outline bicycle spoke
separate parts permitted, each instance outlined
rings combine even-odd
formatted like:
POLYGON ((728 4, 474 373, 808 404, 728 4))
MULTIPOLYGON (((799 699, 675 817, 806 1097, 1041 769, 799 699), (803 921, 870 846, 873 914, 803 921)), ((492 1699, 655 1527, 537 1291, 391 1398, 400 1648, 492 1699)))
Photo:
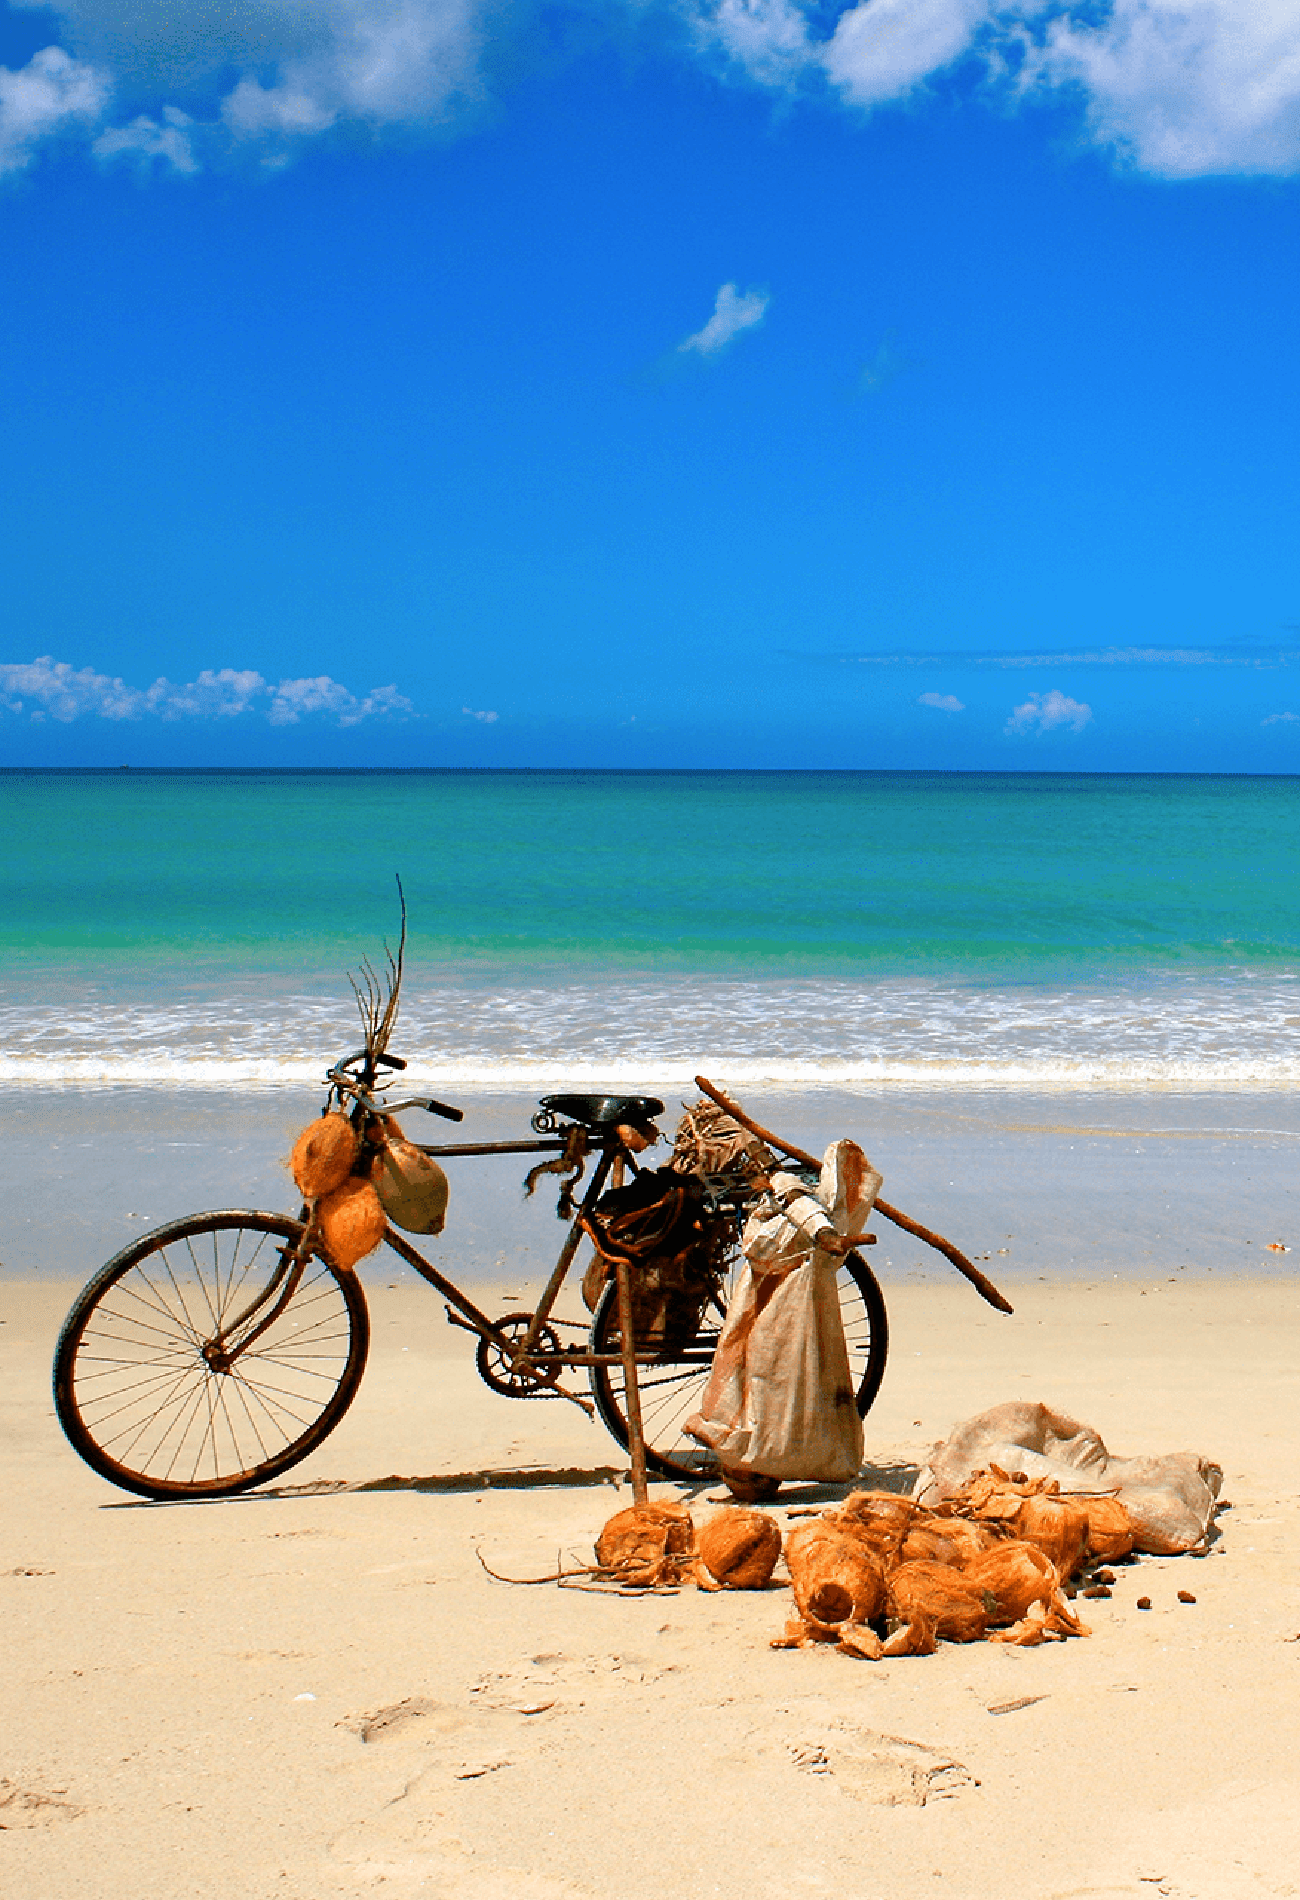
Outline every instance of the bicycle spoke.
POLYGON ((287 1295, 285 1258, 299 1244, 301 1228, 273 1217, 214 1215, 176 1224, 125 1257, 121 1270, 88 1289, 79 1327, 74 1314, 61 1342, 56 1370, 56 1406, 74 1445, 103 1473, 149 1496, 217 1494, 243 1488, 263 1473, 286 1468, 322 1438, 349 1403, 365 1356, 365 1313, 352 1284, 316 1255, 287 1295), (226 1327, 242 1312, 252 1314, 246 1333, 265 1325, 245 1355, 226 1327), (220 1339, 223 1349, 210 1365, 204 1353, 220 1339))

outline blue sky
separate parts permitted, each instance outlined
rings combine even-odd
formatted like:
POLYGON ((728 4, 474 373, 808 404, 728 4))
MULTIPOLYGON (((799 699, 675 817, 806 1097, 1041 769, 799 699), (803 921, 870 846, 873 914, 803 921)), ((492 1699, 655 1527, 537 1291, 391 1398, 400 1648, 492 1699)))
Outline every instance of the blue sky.
POLYGON ((471 0, 273 0, 234 10, 192 0, 70 0, 60 8, 0 7, 0 557, 0 763, 751 766, 1300 771, 1300 579, 1297 575, 1300 0, 1095 0, 1078 7, 962 0, 624 0, 539 6, 471 0))

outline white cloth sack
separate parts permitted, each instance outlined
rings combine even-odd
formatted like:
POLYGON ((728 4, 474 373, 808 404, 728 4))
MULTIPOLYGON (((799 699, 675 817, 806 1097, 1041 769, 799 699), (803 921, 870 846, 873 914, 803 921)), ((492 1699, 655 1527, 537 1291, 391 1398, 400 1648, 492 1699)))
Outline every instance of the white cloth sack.
POLYGON ((815 1246, 818 1234, 855 1234, 863 1230, 882 1180, 855 1142, 843 1139, 827 1148, 815 1197, 798 1177, 778 1171, 743 1232, 745 1262, 729 1307, 699 1411, 686 1421, 685 1430, 715 1451, 726 1468, 782 1479, 851 1480, 862 1465, 863 1440, 840 1313, 837 1280, 840 1258, 815 1246))
POLYGON ((944 1444, 934 1447, 912 1493, 926 1507, 958 1492, 974 1472, 996 1465, 1008 1473, 1058 1480, 1063 1495, 1113 1495, 1126 1507, 1136 1527, 1135 1550, 1147 1554, 1177 1554, 1206 1548, 1223 1476, 1221 1467, 1196 1453, 1182 1452, 1159 1457, 1114 1458, 1095 1430, 1038 1402, 1007 1402, 958 1425, 944 1444))

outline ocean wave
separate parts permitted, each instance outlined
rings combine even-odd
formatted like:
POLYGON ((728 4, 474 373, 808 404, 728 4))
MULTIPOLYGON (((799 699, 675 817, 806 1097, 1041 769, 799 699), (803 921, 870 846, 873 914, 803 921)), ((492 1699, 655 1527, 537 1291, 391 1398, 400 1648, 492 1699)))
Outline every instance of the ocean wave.
MULTIPOLYGON (((1154 1088, 1183 1091, 1241 1088, 1291 1090, 1300 1082, 1300 1063, 1041 1062, 984 1063, 770 1064, 705 1063, 712 1079, 734 1089, 760 1085, 802 1092, 904 1086, 912 1089, 1071 1090, 1154 1088)), ((203 1062, 73 1059, 54 1069, 46 1064, 0 1057, 0 1082, 55 1088, 165 1087, 222 1090, 325 1086, 322 1068, 305 1063, 203 1062)), ((456 1092, 541 1094, 554 1090, 583 1088, 665 1094, 696 1093, 692 1068, 623 1069, 615 1065, 547 1067, 543 1065, 501 1063, 428 1069, 402 1079, 402 1091, 455 1097, 456 1092)))
MULTIPOLYGON (((1300 1079, 1300 993, 1294 976, 1239 974, 1061 986, 993 986, 901 979, 864 986, 841 981, 711 980, 411 987, 393 1046, 411 1065, 399 1088, 543 1091, 564 1086, 690 1088, 697 1069, 741 1083, 803 1088, 869 1086, 1036 1088, 1294 1086, 1300 1079)), ((16 1085, 246 1087, 318 1084, 330 1062, 358 1044, 355 1018, 342 996, 268 991, 264 981, 216 992, 124 997, 100 985, 50 1002, 11 990, 0 1008, 0 1078, 16 1085)))

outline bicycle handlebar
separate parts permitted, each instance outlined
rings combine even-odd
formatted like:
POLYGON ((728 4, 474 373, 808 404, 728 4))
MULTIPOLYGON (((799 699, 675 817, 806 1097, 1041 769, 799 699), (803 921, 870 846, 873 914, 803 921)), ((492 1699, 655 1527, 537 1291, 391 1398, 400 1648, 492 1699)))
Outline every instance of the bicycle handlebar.
MULTIPOLYGON (((367 1056, 367 1051, 363 1050, 340 1060, 327 1073, 327 1079, 350 1094, 367 1112, 380 1117, 394 1114, 406 1108, 419 1108, 453 1122, 461 1122, 464 1118, 464 1111, 431 1098, 412 1098, 396 1103, 382 1103, 376 1100, 346 1073, 348 1068, 367 1056)), ((379 1055, 375 1059, 391 1069, 404 1070, 408 1065, 403 1059, 379 1055)))

